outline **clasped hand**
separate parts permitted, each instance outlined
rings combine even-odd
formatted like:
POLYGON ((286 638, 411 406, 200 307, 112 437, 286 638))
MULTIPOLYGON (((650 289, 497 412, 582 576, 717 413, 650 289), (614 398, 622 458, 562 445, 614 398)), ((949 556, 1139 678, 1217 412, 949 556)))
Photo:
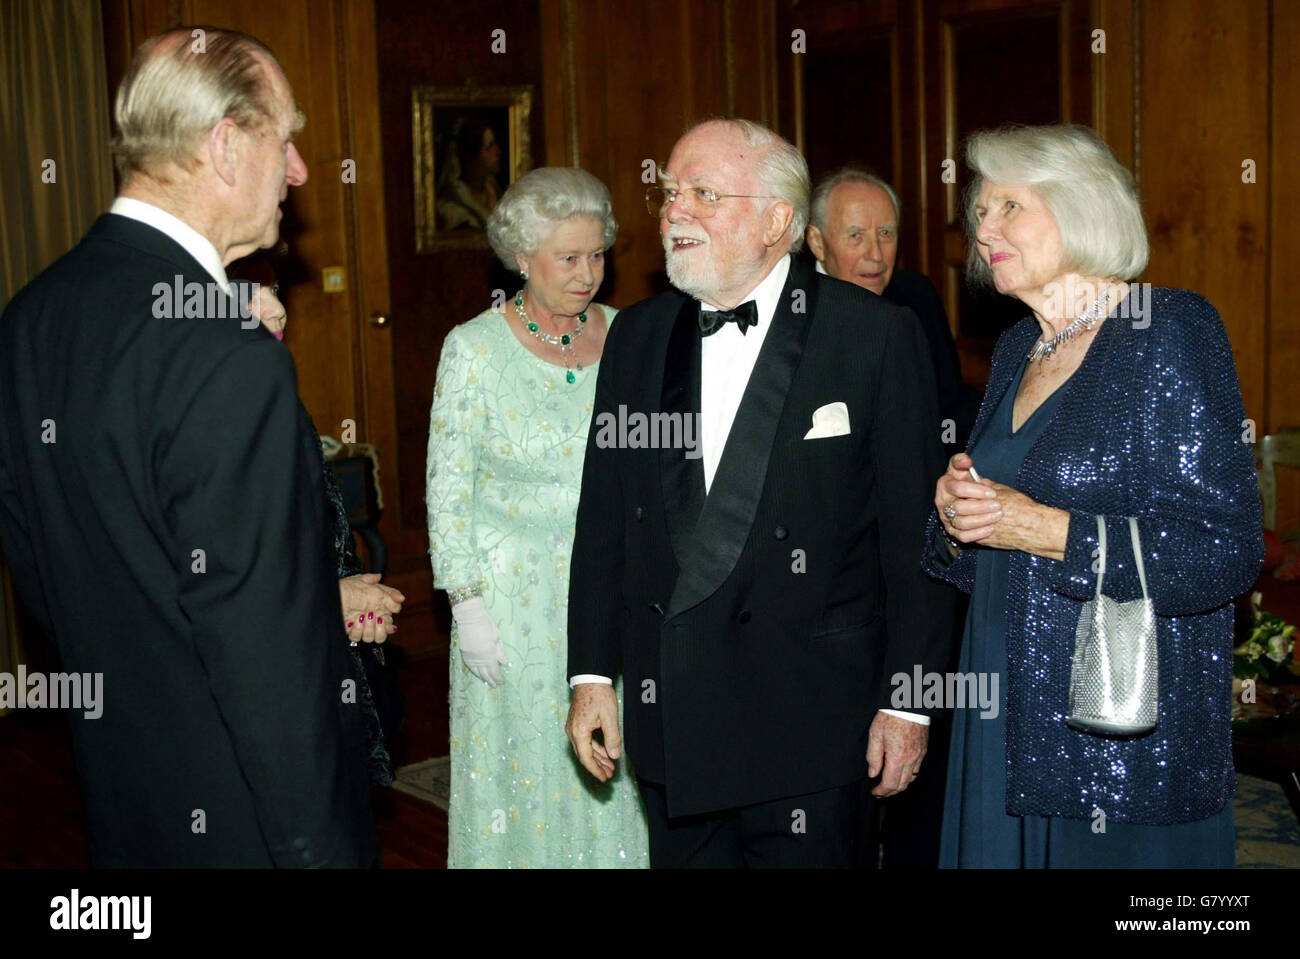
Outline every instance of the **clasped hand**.
POLYGON ((976 543, 997 549, 1020 550, 1056 559, 1063 559, 1069 512, 1038 503, 1012 487, 983 478, 976 482, 970 475, 972 458, 962 451, 951 458, 947 472, 936 482, 935 505, 945 529, 951 537, 961 543, 976 543))
POLYGON ((380 583, 381 575, 374 573, 366 573, 343 578, 339 582, 344 621, 348 637, 353 642, 383 643, 389 635, 397 631, 394 615, 401 611, 405 596, 398 589, 380 583))

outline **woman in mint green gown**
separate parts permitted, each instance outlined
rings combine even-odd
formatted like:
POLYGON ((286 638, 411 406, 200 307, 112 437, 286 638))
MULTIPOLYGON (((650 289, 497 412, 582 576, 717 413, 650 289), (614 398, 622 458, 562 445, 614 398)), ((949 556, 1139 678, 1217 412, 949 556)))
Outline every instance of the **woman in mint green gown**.
POLYGON ((488 222, 488 236, 501 261, 524 276, 523 288, 499 309, 489 309, 449 332, 444 342, 431 413, 426 495, 435 586, 448 592, 453 612, 450 659, 451 765, 448 867, 647 867, 647 829, 634 776, 625 762, 614 779, 602 785, 583 773, 564 734, 570 696, 566 675, 569 563, 600 350, 616 310, 592 302, 604 273, 604 255, 616 233, 607 189, 595 177, 574 168, 541 168, 523 177, 509 188, 488 222))

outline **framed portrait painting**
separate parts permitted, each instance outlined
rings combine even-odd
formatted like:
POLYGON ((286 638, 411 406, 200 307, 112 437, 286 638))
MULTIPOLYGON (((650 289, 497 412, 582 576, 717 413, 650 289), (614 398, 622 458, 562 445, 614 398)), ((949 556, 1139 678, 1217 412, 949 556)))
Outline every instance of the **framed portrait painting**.
POLYGON ((533 86, 479 86, 468 84, 461 87, 414 86, 412 93, 415 225, 417 254, 445 249, 486 248, 485 222, 504 190, 532 167, 529 129, 533 86))

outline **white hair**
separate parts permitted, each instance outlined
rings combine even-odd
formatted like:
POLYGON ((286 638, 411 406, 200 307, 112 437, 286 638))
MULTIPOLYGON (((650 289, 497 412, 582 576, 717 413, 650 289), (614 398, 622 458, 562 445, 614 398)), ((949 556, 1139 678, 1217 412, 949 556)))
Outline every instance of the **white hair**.
MULTIPOLYGON (((268 48, 255 38, 237 31, 203 27, 203 47, 194 44, 190 28, 184 27, 148 39, 138 49, 118 89, 115 101, 116 133, 111 148, 119 172, 124 178, 139 172, 167 182, 166 167, 170 162, 191 173, 196 165, 194 154, 198 141, 225 117, 231 117, 241 128, 256 130, 274 120, 277 107, 272 77, 279 64, 268 48)), ((301 127, 302 115, 298 113, 297 126, 301 127)))
POLYGON ((1091 129, 1078 125, 1044 125, 1040 126, 1010 126, 975 133, 966 142, 966 161, 975 175, 965 195, 968 238, 967 279, 974 286, 992 286, 992 271, 979 255, 975 237, 979 225, 974 209, 984 180, 1004 186, 1030 188, 1043 200, 1061 233, 1064 267, 1079 274, 1133 280, 1146 268, 1150 247, 1132 174, 1116 160, 1104 141, 1091 129))
POLYGON ((618 226, 613 214, 609 190, 596 176, 576 167, 542 167, 525 174, 509 187, 489 216, 486 225, 487 237, 495 253, 509 271, 517 270, 516 254, 533 256, 549 236, 561 223, 573 217, 591 217, 602 225, 604 249, 610 249, 616 237, 618 226))
POLYGON ((901 225, 901 202, 897 193, 889 183, 869 170, 851 163, 822 178, 818 183, 812 194, 810 213, 812 225, 824 232, 826 228, 830 195, 836 187, 846 183, 862 183, 877 187, 886 193, 893 207, 895 226, 901 225))
POLYGON ((683 136, 705 126, 716 123, 727 124, 740 132, 748 146, 759 151, 753 163, 756 176, 771 195, 790 204, 793 209, 792 221, 787 232, 791 242, 790 250, 795 253, 801 248, 808 219, 811 188, 810 175, 806 161, 801 152, 785 139, 763 125, 744 119, 726 117, 708 119, 690 127, 683 136))

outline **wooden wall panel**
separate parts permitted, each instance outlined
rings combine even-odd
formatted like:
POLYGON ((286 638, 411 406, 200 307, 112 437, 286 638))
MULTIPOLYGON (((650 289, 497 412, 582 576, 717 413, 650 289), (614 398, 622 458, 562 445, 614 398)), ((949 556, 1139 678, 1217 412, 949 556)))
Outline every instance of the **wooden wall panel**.
POLYGON ((734 113, 768 123, 775 122, 776 92, 772 4, 766 0, 726 0, 712 5, 676 0, 658 5, 613 4, 600 0, 540 0, 542 31, 548 41, 541 49, 544 103, 548 117, 546 155, 548 163, 578 164, 608 184, 620 229, 600 297, 621 308, 664 288, 663 262, 657 224, 644 210, 644 162, 665 162, 674 142, 688 125, 707 116, 734 113))
POLYGON ((1201 293, 1218 308, 1231 339, 1248 416, 1263 424, 1266 364, 1265 347, 1268 285, 1265 252, 1268 212, 1268 104, 1269 0, 1246 0, 1230 5, 1210 0, 1148 0, 1143 4, 1140 115, 1142 195, 1153 254, 1144 279, 1158 286, 1184 287, 1201 293), (1254 158, 1259 169, 1257 184, 1242 183, 1242 161, 1254 158))
MULTIPOLYGON (((1265 350, 1267 364, 1265 429, 1300 428, 1300 309, 1300 270, 1295 269, 1300 260, 1300 179, 1296 175, 1296 158, 1300 156, 1300 3, 1271 3, 1272 22, 1268 30, 1273 46, 1269 60, 1271 67, 1271 148, 1259 189, 1268 189, 1267 334, 1265 350)), ((1300 470, 1279 470, 1279 528, 1293 530, 1300 527, 1300 470)))

